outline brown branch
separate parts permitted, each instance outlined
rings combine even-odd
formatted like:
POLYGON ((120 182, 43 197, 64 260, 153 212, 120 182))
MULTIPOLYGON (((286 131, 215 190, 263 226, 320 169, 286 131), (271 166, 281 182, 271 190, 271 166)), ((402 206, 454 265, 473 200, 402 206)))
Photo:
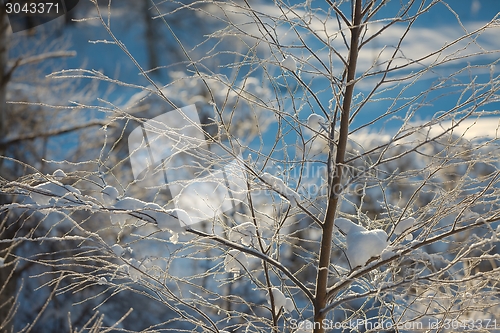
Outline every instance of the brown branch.
POLYGON ((11 67, 3 76, 0 83, 1 85, 5 85, 9 82, 12 75, 15 70, 20 66, 38 62, 51 58, 68 57, 72 57, 76 56, 76 51, 55 51, 53 52, 49 52, 25 58, 20 57, 16 59, 11 67))
POLYGON ((261 259, 266 262, 270 264, 274 267, 278 269, 288 277, 299 288, 304 292, 311 302, 314 302, 314 297, 310 290, 292 273, 284 266, 279 262, 263 253, 258 251, 254 249, 245 247, 220 237, 216 235, 204 233, 204 232, 187 227, 186 231, 205 238, 210 239, 219 243, 246 253, 261 259))
MULTIPOLYGON (((334 221, 337 209, 339 199, 339 195, 336 191, 340 186, 345 155, 349 133, 349 119, 351 104, 353 99, 355 78, 359 47, 359 37, 361 32, 362 8, 362 0, 356 0, 354 6, 353 23, 350 27, 351 33, 351 37, 345 91, 341 114, 339 135, 335 163, 335 171, 332 179, 332 175, 328 176, 330 187, 328 205, 323 228, 316 285, 316 291, 314 307, 315 313, 314 318, 315 322, 321 323, 324 318, 325 313, 321 311, 326 305, 328 298, 327 291, 329 270, 333 240, 334 228, 334 221)), ((315 325, 314 333, 325 333, 325 328, 321 325, 315 325)), ((332 145, 330 145, 330 150, 328 161, 330 166, 333 155, 332 145)), ((329 139, 334 140, 335 130, 332 126, 329 139)))
MULTIPOLYGON (((408 254, 412 251, 427 245, 431 244, 458 233, 487 224, 498 222, 498 218, 493 217, 485 221, 479 221, 459 227, 435 236, 431 238, 428 238, 419 243, 410 246, 388 258, 374 263, 354 271, 348 276, 344 280, 340 281, 328 290, 328 299, 341 290, 349 286, 355 280, 380 267, 408 254)), ((324 308, 319 310, 324 316, 333 309, 336 303, 332 303, 324 308)))
POLYGON ((330 0, 326 0, 328 3, 334 10, 342 19, 347 26, 350 27, 352 26, 348 19, 345 16, 342 11, 340 11, 336 5, 330 0))
POLYGON ((77 55, 76 51, 55 51, 53 52, 48 52, 41 54, 29 57, 23 59, 21 58, 17 60, 19 62, 18 65, 19 66, 25 65, 42 61, 51 58, 70 57, 74 57, 77 55))
POLYGON ((57 129, 41 133, 33 133, 15 138, 6 140, 0 141, 0 148, 5 148, 10 145, 18 143, 22 141, 33 140, 38 138, 56 136, 75 131, 87 128, 93 126, 111 126, 108 121, 100 120, 97 120, 89 122, 83 124, 65 128, 57 129))

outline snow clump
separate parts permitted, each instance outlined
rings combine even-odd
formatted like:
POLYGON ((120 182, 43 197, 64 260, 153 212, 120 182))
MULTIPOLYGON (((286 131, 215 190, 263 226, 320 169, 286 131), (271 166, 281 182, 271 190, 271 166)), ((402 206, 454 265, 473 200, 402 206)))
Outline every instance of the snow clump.
POLYGON ((179 234, 176 232, 171 232, 171 238, 170 236, 169 241, 173 243, 173 244, 177 244, 179 239, 179 234))
POLYGON ((119 257, 125 252, 125 249, 121 246, 118 244, 114 244, 111 248, 115 255, 119 257))
POLYGON ((335 221, 335 225, 346 235, 347 249, 346 254, 352 268, 359 266, 364 266, 370 258, 380 256, 389 244, 387 240, 388 236, 386 232, 380 229, 368 230, 362 226, 356 224, 345 218, 337 218, 335 221))
MULTIPOLYGON (((274 300, 275 308, 279 310, 283 307, 283 308, 286 312, 290 313, 295 309, 294 304, 291 298, 285 297, 285 295, 278 288, 274 287, 270 289, 274 300)), ((269 298, 269 302, 270 304, 270 300, 269 298)))
POLYGON ((127 262, 134 268, 128 270, 129 277, 130 277, 132 281, 136 282, 141 278, 142 274, 142 272, 138 270, 141 269, 141 263, 137 260, 133 258, 132 258, 127 262))
POLYGON ((403 233, 407 230, 411 228, 415 223, 415 219, 412 217, 405 219, 400 221, 396 226, 394 230, 394 234, 399 235, 403 233))
POLYGON ((156 224, 161 228, 166 227, 168 228, 167 221, 170 221, 166 215, 171 213, 173 210, 166 210, 157 204, 153 203, 147 203, 138 199, 128 197, 124 197, 116 202, 111 208, 115 209, 111 215, 111 221, 112 225, 119 224, 122 228, 126 222, 130 222, 136 219, 139 219, 156 224))
POLYGON ((101 191, 103 202, 106 204, 111 205, 115 204, 119 196, 119 192, 118 191, 115 187, 111 186, 107 186, 101 191))
POLYGON ((283 180, 266 172, 261 175, 262 180, 269 185, 270 185, 273 190, 277 192, 283 196, 289 201, 292 206, 296 206, 300 199, 300 195, 295 191, 287 186, 283 181, 283 180))
POLYGON ((278 288, 274 287, 270 289, 273 296, 275 308, 279 310, 282 307, 286 307, 286 298, 285 296, 278 288))
POLYGON ((54 171, 52 175, 54 179, 58 180, 59 181, 68 176, 60 169, 58 169, 54 171))
POLYGON ((392 246, 387 246, 382 252, 380 256, 381 260, 385 261, 397 255, 397 251, 396 253, 395 250, 392 246))
POLYGON ((242 267, 246 269, 248 268, 248 261, 246 256, 245 253, 235 249, 233 249, 229 251, 224 260, 224 268, 226 272, 230 272, 239 273, 242 267))
POLYGON ((291 313, 295 308, 293 301, 291 298, 286 298, 285 310, 289 313, 291 313))
POLYGON ((307 126, 313 130, 315 131, 319 131, 322 129, 326 131, 325 123, 326 124, 325 118, 317 114, 312 114, 308 117, 307 122, 307 126))
POLYGON ((78 199, 75 195, 79 195, 81 194, 79 190, 69 185, 64 185, 56 180, 51 182, 46 182, 38 185, 34 187, 35 190, 30 193, 30 196, 35 203, 39 205, 47 205, 55 203, 64 204, 71 204, 78 199))
POLYGON ((295 60, 292 56, 288 55, 281 61, 281 66, 293 72, 295 72, 297 69, 297 65, 295 60))
POLYGON ((486 220, 482 217, 481 216, 477 218, 475 222, 476 224, 485 223, 486 223, 486 220))
POLYGON ((256 236, 256 229, 255 225, 251 222, 246 222, 232 228, 229 232, 229 240, 235 242, 240 242, 244 245, 249 247, 252 242, 252 238, 256 236))

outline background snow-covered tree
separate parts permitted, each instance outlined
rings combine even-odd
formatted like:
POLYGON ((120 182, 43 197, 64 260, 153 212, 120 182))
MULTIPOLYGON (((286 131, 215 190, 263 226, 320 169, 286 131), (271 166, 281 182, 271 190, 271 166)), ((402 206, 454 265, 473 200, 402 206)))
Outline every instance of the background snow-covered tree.
MULTIPOLYGON (((86 93, 68 92, 64 109, 47 92, 34 99, 7 98, 13 108, 38 107, 57 121, 52 131, 59 131, 83 114, 82 124, 105 124, 100 129, 86 128, 84 140, 38 156, 27 149, 17 150, 23 158, 12 159, 13 138, 3 156, 17 172, 3 171, 1 187, 6 203, 2 206, 4 243, 10 245, 0 253, 2 265, 31 273, 23 275, 30 285, 40 287, 40 305, 34 312, 21 289, 5 324, 19 332, 23 329, 85 331, 127 330, 131 331, 268 332, 381 331, 377 324, 414 332, 418 326, 446 331, 490 329, 498 308, 498 216, 499 212, 498 107, 498 44, 494 43, 499 19, 492 15, 479 22, 465 22, 456 7, 443 1, 267 1, 239 1, 151 2, 148 9, 154 23, 138 26, 137 35, 155 28, 156 44, 144 36, 143 54, 122 33, 121 27, 132 24, 125 14, 128 4, 87 3, 76 26, 81 28, 102 27, 90 41, 112 54, 126 55, 131 65, 124 75, 112 69, 97 70, 78 63, 77 68, 53 69, 48 82, 88 79, 118 93, 104 96, 101 89, 86 93), (195 170, 186 184, 194 185, 235 158, 242 167, 246 186, 244 197, 234 208, 205 221, 183 228, 179 227, 178 197, 157 178, 134 179, 127 139, 134 129, 173 109, 194 104, 199 114, 203 136, 213 151, 198 150, 196 156, 185 149, 176 153, 196 160, 177 172, 195 170), (436 15, 448 24, 433 32, 421 23, 436 15), (163 48, 162 40, 168 40, 169 56, 162 58, 156 51, 163 48)), ((156 130, 167 138, 176 125, 156 130)), ((224 188, 234 177, 227 177, 219 185, 224 188)), ((139 11, 147 12, 142 6, 131 4, 139 11)), ((172 172, 157 166, 156 172, 172 172)), ((22 135, 21 128, 11 135, 22 135)))

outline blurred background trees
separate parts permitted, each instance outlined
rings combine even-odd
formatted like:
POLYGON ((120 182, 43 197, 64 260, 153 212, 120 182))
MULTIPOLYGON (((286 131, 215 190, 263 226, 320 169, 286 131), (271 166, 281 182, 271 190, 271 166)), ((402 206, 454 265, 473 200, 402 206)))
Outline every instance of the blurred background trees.
MULTIPOLYGON (((355 1, 241 1, 164 2, 128 1, 117 3, 83 1, 74 9, 75 26, 62 28, 62 20, 36 28, 31 34, 10 34, 2 28, 0 66, 4 99, 0 137, 1 259, 0 324, 5 331, 141 331, 291 332, 299 321, 318 319, 316 287, 320 249, 331 192, 332 168, 343 169, 337 217, 347 218, 369 230, 380 229, 387 233, 391 247, 362 267, 352 267, 347 256, 346 235, 334 227, 323 318, 346 324, 361 320, 396 324, 437 322, 444 330, 457 331, 445 325, 447 319, 485 320, 497 313, 498 229, 498 73, 497 18, 489 8, 496 3, 474 1, 471 8, 434 1, 361 1, 360 44, 350 44, 355 1), (237 209, 181 232, 172 227, 178 222, 168 211, 176 206, 168 187, 136 181, 131 170, 127 138, 134 127, 175 108, 195 104, 208 140, 234 154, 242 150, 248 185, 247 199, 237 209), (347 109, 345 158, 334 165, 345 98, 353 84, 352 103, 347 109), (354 81, 348 81, 349 55, 354 46, 359 49, 354 81), (237 237, 238 227, 249 222, 255 226, 249 241, 237 237), (394 232, 396 225, 410 216, 417 222, 401 234, 394 232), (323 127, 314 127, 306 121, 312 113, 324 117, 323 127), (298 203, 285 194, 280 184, 301 195, 298 203), (425 26, 438 16, 443 22, 438 28, 425 26), (114 188, 119 202, 130 204, 119 206, 107 193, 114 188), (474 9, 480 18, 472 20, 474 9)), ((206 162, 212 167, 222 167, 226 161, 216 158, 206 162)), ((370 331, 365 326, 356 326, 342 331, 370 331)))

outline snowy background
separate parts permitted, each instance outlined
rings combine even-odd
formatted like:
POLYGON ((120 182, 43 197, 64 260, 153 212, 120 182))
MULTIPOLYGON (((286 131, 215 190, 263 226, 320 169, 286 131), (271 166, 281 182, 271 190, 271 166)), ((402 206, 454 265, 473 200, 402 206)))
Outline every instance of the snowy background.
MULTIPOLYGON (((261 32, 250 14, 236 6, 209 3, 191 7, 174 1, 158 4, 161 12, 170 14, 150 20, 155 10, 138 1, 113 2, 108 17, 107 4, 101 1, 102 16, 116 40, 96 17, 96 7, 84 0, 71 12, 74 22, 66 23, 63 17, 32 30, 10 35, 9 64, 13 66, 15 59, 60 50, 75 51, 74 57, 57 58, 20 67, 8 85, 7 100, 35 104, 11 103, 7 114, 10 126, 1 135, 2 155, 30 164, 34 169, 13 160, 3 159, 1 172, 4 179, 21 183, 15 199, 2 209, 20 228, 4 238, 36 238, 2 254, 3 258, 23 258, 12 288, 20 290, 13 331, 19 331, 32 322, 37 332, 64 332, 93 323, 95 310, 105 315, 101 325, 132 330, 208 331, 191 318, 193 311, 182 302, 198 304, 222 331, 233 332, 267 331, 269 320, 270 294, 259 282, 265 279, 259 259, 250 252, 260 250, 296 274, 306 287, 311 288, 317 275, 313 263, 322 232, 314 220, 300 209, 304 206, 321 220, 326 210, 326 175, 323 119, 313 122, 310 114, 332 113, 336 104, 320 61, 332 59, 329 46, 347 55, 337 20, 326 20, 328 5, 322 1, 289 1, 284 12, 272 1, 251 1, 251 6, 281 45, 282 55, 258 40, 261 32), (166 99, 179 107, 195 104, 208 134, 227 140, 230 135, 241 149, 244 160, 256 170, 249 181, 255 190, 250 196, 259 225, 248 222, 249 216, 237 211, 222 225, 199 224, 200 232, 213 233, 251 251, 224 248, 221 244, 197 243, 199 239, 176 228, 171 194, 159 185, 134 182, 126 138, 142 119, 152 119, 174 108, 166 99), (18 142, 17 137, 46 132, 95 121, 97 126, 18 142), (214 104, 222 107, 220 117, 230 125, 225 134, 215 125, 214 104), (55 287, 59 292, 40 318, 34 319, 55 287), (312 33, 296 22, 306 22, 312 33), (237 22, 228 31, 226 22, 237 22), (308 163, 297 166, 304 156, 308 163), (138 66, 150 75, 148 80, 138 66), (258 324, 251 319, 263 317, 258 324), (202 71, 204 81, 195 72, 202 71)), ((330 315, 334 321, 391 317, 411 321, 437 320, 425 308, 453 310, 472 320, 491 318, 498 309, 497 286, 463 285, 433 289, 417 278, 411 289, 393 282, 409 273, 424 276, 449 265, 448 273, 465 274, 466 264, 454 262, 461 248, 473 244, 492 258, 470 270, 491 271, 499 267, 495 222, 416 248, 425 238, 436 237, 450 225, 481 224, 485 218, 494 218, 498 208, 498 131, 500 126, 498 93, 491 83, 498 75, 499 25, 485 30, 473 40, 465 39, 427 59, 406 67, 409 58, 417 59, 482 26, 499 15, 500 3, 495 0, 472 0, 440 4, 418 18, 391 66, 403 68, 388 75, 390 79, 402 79, 379 90, 351 121, 348 159, 353 160, 346 174, 351 177, 337 220, 333 286, 357 269, 397 257, 395 267, 369 273, 334 295, 339 304, 330 315), (489 310, 461 312, 471 301, 478 302, 489 310), (456 102, 477 96, 478 108, 456 102), (446 135, 440 135, 461 120, 473 108, 475 112, 446 135), (483 193, 478 201, 466 202, 463 197, 483 193), (397 141, 383 152, 376 148, 392 141, 397 141), (493 289, 488 298, 475 290, 493 289), (372 170, 369 166, 379 159, 385 161, 372 170), (428 137, 436 139, 412 150, 428 137), (417 79, 410 77, 425 68, 417 79), (380 292, 372 298, 375 286, 380 292)), ((358 71, 368 74, 356 87, 355 108, 370 92, 405 28, 403 24, 394 24, 360 51, 358 71)), ((284 316, 279 328, 289 332, 292 320, 311 320, 312 308, 306 296, 277 269, 270 278, 274 305, 284 316)), ((375 30, 399 10, 400 2, 392 1, 375 16, 367 31, 375 30)), ((344 66, 334 58, 328 71, 339 78, 344 66)), ((339 7, 348 12, 348 2, 339 7)))

